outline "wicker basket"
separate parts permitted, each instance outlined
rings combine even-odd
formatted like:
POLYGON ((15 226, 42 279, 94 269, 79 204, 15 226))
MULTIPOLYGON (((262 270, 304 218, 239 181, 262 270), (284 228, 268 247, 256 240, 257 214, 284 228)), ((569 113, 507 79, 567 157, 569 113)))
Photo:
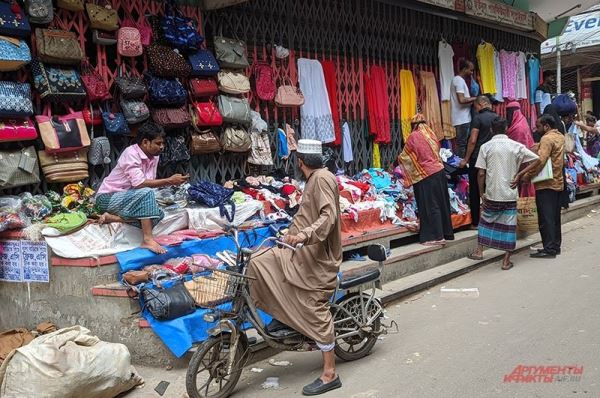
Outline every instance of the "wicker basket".
POLYGON ((240 274, 228 271, 215 269, 211 275, 207 276, 197 277, 185 283, 185 285, 199 307, 208 308, 213 308, 216 306, 232 299, 238 290, 238 286, 243 283, 249 283, 250 279, 240 274))

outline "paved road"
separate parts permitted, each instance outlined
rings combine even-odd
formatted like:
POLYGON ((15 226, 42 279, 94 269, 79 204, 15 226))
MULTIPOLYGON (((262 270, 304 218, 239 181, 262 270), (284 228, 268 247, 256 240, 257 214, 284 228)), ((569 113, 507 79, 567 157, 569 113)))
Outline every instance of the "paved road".
MULTIPOLYGON (((479 297, 442 297, 438 286, 400 302, 389 305, 387 315, 400 324, 400 333, 386 336, 377 343, 371 355, 357 362, 339 364, 339 373, 344 384, 343 388, 324 395, 328 398, 431 397, 520 397, 525 398, 600 397, 600 249, 600 213, 593 213, 577 222, 582 226, 564 236, 563 254, 555 260, 530 259, 525 253, 514 257, 515 267, 509 271, 501 271, 499 264, 490 265, 446 283, 447 288, 479 288, 479 297), (551 383, 505 383, 503 378, 520 365, 542 367, 571 365, 584 368, 581 377, 555 377, 551 383)), ((301 396, 301 387, 318 376, 320 369, 320 353, 284 353, 277 354, 275 359, 293 362, 289 367, 274 367, 264 360, 251 366, 264 370, 260 373, 245 371, 233 397, 263 398, 301 396), (262 390, 261 385, 267 377, 279 377, 281 390, 262 390)), ((182 398, 183 385, 177 383, 169 388, 165 396, 182 398)), ((152 388, 160 381, 153 376, 146 380, 152 388)), ((175 378, 183 382, 180 374, 175 378)))

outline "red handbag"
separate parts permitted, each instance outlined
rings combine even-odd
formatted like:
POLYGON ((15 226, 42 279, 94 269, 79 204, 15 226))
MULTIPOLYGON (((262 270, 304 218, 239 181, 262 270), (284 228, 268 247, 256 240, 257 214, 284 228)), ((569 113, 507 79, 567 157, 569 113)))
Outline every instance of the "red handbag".
POLYGON ((255 87, 256 93, 259 99, 265 101, 272 101, 275 97, 277 89, 274 78, 274 74, 273 70, 269 64, 262 62, 254 65, 253 68, 253 73, 255 81, 255 87))
POLYGON ((33 121, 29 117, 24 119, 4 119, 0 120, 0 142, 9 142, 31 140, 36 139, 38 135, 33 121))
POLYGON ((196 102, 192 103, 190 111, 193 121, 193 125, 196 127, 212 127, 221 126, 223 123, 223 119, 221 114, 217 106, 211 101, 205 102, 196 102))
POLYGON ((106 100, 111 98, 107 84, 104 81, 101 75, 92 66, 87 59, 81 62, 81 76, 89 101, 99 101, 106 100))
POLYGON ((90 103, 89 106, 84 107, 82 111, 83 118, 86 124, 90 126, 98 126, 103 124, 102 116, 102 112, 100 108, 94 109, 90 103))
POLYGON ((217 82, 213 79, 208 79, 194 78, 190 80, 190 90, 192 97, 197 98, 208 97, 216 95, 219 93, 217 82))

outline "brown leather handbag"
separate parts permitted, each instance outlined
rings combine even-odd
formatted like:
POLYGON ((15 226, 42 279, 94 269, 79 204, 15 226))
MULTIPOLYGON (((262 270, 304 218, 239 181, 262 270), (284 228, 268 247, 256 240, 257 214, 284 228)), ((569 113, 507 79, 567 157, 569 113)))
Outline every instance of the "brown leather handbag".
POLYGON ((48 183, 55 183, 78 182, 88 178, 89 176, 87 154, 89 149, 85 148, 72 152, 50 154, 45 151, 38 151, 38 156, 43 173, 48 183))
POLYGON ((203 130, 197 130, 191 134, 190 145, 190 155, 198 155, 214 153, 221 151, 221 145, 217 136, 211 129, 207 129, 203 130))
POLYGON ((42 62, 65 65, 79 65, 84 58, 84 53, 74 32, 55 29, 44 29, 39 28, 35 29, 36 39, 37 55, 42 62))

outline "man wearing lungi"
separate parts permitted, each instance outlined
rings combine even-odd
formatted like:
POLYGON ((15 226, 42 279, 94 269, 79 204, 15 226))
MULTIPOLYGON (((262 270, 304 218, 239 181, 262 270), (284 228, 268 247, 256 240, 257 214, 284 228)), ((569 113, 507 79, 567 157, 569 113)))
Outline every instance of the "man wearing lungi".
POLYGON ((277 319, 266 328, 271 334, 286 326, 314 340, 322 353, 324 365, 321 376, 303 389, 303 395, 317 395, 341 387, 341 381, 336 373, 334 349, 335 342, 333 319, 328 305, 336 286, 338 270, 342 260, 342 244, 338 186, 335 176, 323 167, 322 146, 320 141, 312 140, 298 140, 297 165, 306 183, 300 207, 293 220, 283 241, 293 246, 304 243, 304 247, 295 251, 283 248, 273 248, 255 256, 251 261, 249 267, 249 275, 258 278, 251 285, 250 293, 256 305, 277 319))
POLYGON ((164 253, 167 251, 155 241, 152 232, 153 227, 164 217, 164 213, 158 206, 153 188, 184 184, 190 176, 177 174, 165 179, 156 179, 160 153, 164 150, 164 131, 162 127, 152 122, 147 122, 139 128, 136 138, 137 143, 126 148, 119 158, 116 166, 103 181, 97 193, 96 201, 99 211, 103 213, 99 220, 100 224, 115 222, 124 222, 133 224, 141 227, 143 235, 142 248, 146 248, 158 254, 164 253))
POLYGON ((491 123, 493 137, 481 146, 475 166, 478 170, 479 193, 482 200, 481 216, 478 228, 478 248, 468 257, 475 260, 483 259, 483 246, 505 251, 502 269, 507 270, 513 267, 510 257, 516 245, 517 209, 518 190, 512 183, 522 164, 537 160, 538 156, 520 143, 509 138, 506 133, 508 123, 505 118, 496 117, 491 123))

